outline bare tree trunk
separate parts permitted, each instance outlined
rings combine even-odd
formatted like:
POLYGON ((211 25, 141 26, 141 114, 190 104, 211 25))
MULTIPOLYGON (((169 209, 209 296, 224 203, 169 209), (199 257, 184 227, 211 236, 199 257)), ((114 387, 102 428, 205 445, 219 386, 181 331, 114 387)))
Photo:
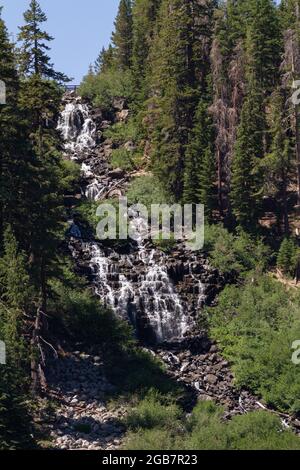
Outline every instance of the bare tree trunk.
POLYGON ((285 235, 289 235, 290 229, 289 224, 288 209, 287 190, 287 178, 285 174, 284 173, 282 177, 283 181, 283 188, 282 192, 283 204, 283 213, 284 227, 284 231, 285 235))

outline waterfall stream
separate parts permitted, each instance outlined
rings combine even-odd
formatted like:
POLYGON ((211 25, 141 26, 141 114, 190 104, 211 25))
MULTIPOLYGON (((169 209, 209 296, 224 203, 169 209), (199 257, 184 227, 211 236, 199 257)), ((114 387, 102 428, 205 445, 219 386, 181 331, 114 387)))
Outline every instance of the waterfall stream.
MULTIPOLYGON (((108 254, 102 244, 95 241, 83 242, 84 249, 88 254, 90 260, 89 264, 94 276, 95 290, 102 302, 112 308, 121 318, 129 319, 135 327, 138 319, 143 317, 154 334, 157 342, 169 341, 174 339, 182 338, 191 324, 191 319, 187 314, 180 298, 168 274, 164 254, 158 250, 146 248, 142 238, 137 240, 135 251, 128 255, 121 255, 112 251, 108 254), (134 264, 138 261, 139 269, 133 277, 134 264), (127 267, 121 271, 120 266, 127 267)), ((65 142, 65 149, 70 158, 76 160, 79 153, 82 164, 82 176, 86 183, 83 192, 86 198, 97 201, 107 189, 98 177, 93 171, 88 154, 93 152, 96 145, 97 126, 90 117, 88 105, 83 105, 78 98, 71 102, 68 102, 60 117, 58 127, 61 132, 65 142), (82 158, 82 154, 86 154, 88 163, 82 158)), ((134 225, 139 226, 142 222, 138 213, 130 213, 129 217, 134 225)))
POLYGON ((91 118, 89 112, 89 108, 87 104, 82 104, 79 100, 75 100, 66 104, 65 108, 62 112, 59 119, 57 128, 61 133, 65 142, 65 148, 67 152, 72 153, 74 158, 76 158, 76 153, 91 149, 96 146, 96 125, 91 118))

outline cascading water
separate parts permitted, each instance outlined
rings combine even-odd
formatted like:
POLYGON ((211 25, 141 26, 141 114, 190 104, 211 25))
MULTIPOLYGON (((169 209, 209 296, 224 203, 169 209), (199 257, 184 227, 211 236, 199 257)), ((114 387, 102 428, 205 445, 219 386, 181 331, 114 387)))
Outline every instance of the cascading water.
POLYGON ((62 112, 59 119, 57 128, 61 133, 65 142, 65 148, 68 153, 73 153, 76 159, 76 153, 91 149, 96 146, 96 125, 90 116, 88 104, 82 104, 79 100, 74 100, 66 104, 65 108, 62 112))
MULTIPOLYGON (((114 252, 109 257, 104 250, 98 242, 84 242, 84 249, 88 254, 90 261, 90 266, 94 275, 95 288, 96 292, 104 303, 112 308, 120 317, 130 319, 135 326, 138 317, 144 317, 155 335, 157 342, 181 338, 188 329, 190 322, 186 314, 180 299, 168 274, 163 253, 145 247, 143 236, 136 240, 136 247, 131 255, 120 255, 114 252), (131 276, 135 260, 139 262, 140 268, 133 280, 131 276), (127 272, 122 273, 119 266, 128 266, 127 272)), ((59 120, 58 128, 62 133, 65 143, 65 147, 71 158, 76 159, 79 152, 88 154, 88 150, 92 150, 96 144, 96 126, 90 117, 88 105, 81 104, 78 100, 67 104, 59 120)), ((82 175, 88 183, 83 191, 86 197, 98 201, 107 188, 93 171, 91 162, 82 162, 82 175)), ((148 230, 148 227, 138 213, 132 212, 129 216, 131 223, 135 228, 148 230)))

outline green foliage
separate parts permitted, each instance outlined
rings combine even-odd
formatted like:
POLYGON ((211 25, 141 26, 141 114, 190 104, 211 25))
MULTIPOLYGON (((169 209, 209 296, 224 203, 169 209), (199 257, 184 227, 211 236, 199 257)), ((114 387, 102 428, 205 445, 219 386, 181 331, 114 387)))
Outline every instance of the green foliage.
POLYGON ((135 431, 140 428, 147 429, 151 429, 157 427, 163 427, 171 430, 178 419, 180 419, 182 412, 178 406, 174 404, 165 404, 168 400, 160 395, 154 390, 150 390, 146 397, 139 403, 137 407, 132 409, 126 419, 126 423, 129 429, 135 431))
POLYGON ((212 336, 219 342, 225 356, 232 362, 237 385, 248 387, 261 396, 270 404, 282 410, 294 410, 300 391, 299 373, 292 361, 292 344, 300 335, 299 296, 287 292, 284 287, 266 275, 255 279, 251 278, 247 281, 244 287, 227 286, 220 296, 217 306, 208 310, 210 320, 212 336))
POLYGON ((124 70, 131 65, 132 57, 132 27, 133 29, 132 20, 132 0, 120 0, 119 8, 117 16, 114 25, 115 29, 112 35, 112 41, 114 48, 113 52, 114 56, 114 60, 117 68, 124 70))
POLYGON ((82 201, 76 208, 76 222, 85 228, 91 228, 95 235, 97 225, 100 219, 97 217, 96 213, 99 203, 91 200, 86 199, 82 201))
POLYGON ((285 238, 282 242, 278 253, 277 260, 277 267, 282 270, 284 274, 292 276, 294 275, 299 261, 300 254, 299 249, 296 244, 294 240, 290 238, 285 238))
POLYGON ((54 282, 53 287, 55 301, 52 307, 54 315, 58 315, 58 320, 62 322, 66 332, 77 341, 79 340, 88 345, 92 344, 100 347, 105 351, 113 349, 117 350, 128 347, 133 341, 131 329, 127 323, 118 319, 109 309, 104 307, 97 298, 88 290, 73 288, 66 287, 61 282, 54 282))
POLYGON ((229 232, 220 225, 205 226, 205 244, 204 249, 209 255, 212 265, 224 273, 229 273, 233 271, 240 275, 244 275, 251 271, 261 272, 266 268, 270 254, 268 247, 259 239, 255 239, 245 232, 241 230, 235 235, 229 232))
POLYGON ((222 417, 224 410, 212 402, 201 402, 194 409, 190 417, 182 418, 166 405, 163 412, 159 403, 154 404, 147 398, 139 406, 137 411, 133 412, 134 422, 133 431, 129 432, 124 447, 129 450, 254 450, 277 450, 300 449, 300 443, 299 438, 291 432, 284 430, 278 417, 263 411, 254 412, 241 416, 235 416, 231 421, 223 422, 222 417), (165 417, 158 422, 159 415, 165 417))
POLYGON ((83 97, 91 99, 94 105, 109 111, 112 107, 113 98, 118 97, 123 97, 129 101, 132 99, 133 93, 132 74, 130 70, 123 71, 113 68, 96 75, 92 73, 90 73, 85 77, 80 87, 79 92, 83 97))
POLYGON ((140 166, 141 160, 141 156, 140 154, 136 152, 132 152, 124 148, 120 148, 116 149, 113 149, 110 161, 114 169, 115 168, 120 168, 126 171, 131 171, 136 170, 140 166))
POLYGON ((261 171, 258 171, 259 161, 263 156, 263 142, 264 116, 262 106, 262 100, 259 89, 257 90, 258 85, 251 82, 251 87, 248 95, 245 100, 242 111, 241 120, 239 127, 232 168, 231 201, 234 215, 238 223, 244 228, 249 230, 257 225, 258 219, 260 212, 260 192, 262 185, 262 176, 261 171))
POLYGON ((157 30, 153 40, 149 58, 150 63, 149 86, 151 91, 149 100, 146 104, 148 111, 147 120, 152 146, 152 156, 153 170, 173 193, 178 200, 182 197, 186 148, 189 140, 190 131, 193 126, 195 113, 199 100, 199 96, 206 93, 209 57, 205 53, 206 48, 201 46, 208 43, 212 30, 212 13, 214 1, 204 7, 196 1, 186 2, 179 0, 174 1, 170 10, 168 1, 164 0, 161 5, 157 30))
POLYGON ((131 140, 134 144, 138 143, 141 136, 140 133, 141 131, 135 119, 131 118, 125 123, 117 123, 112 126, 106 130, 105 129, 104 136, 107 138, 112 139, 115 145, 119 146, 131 140))
POLYGON ((10 227, 5 231, 4 242, 4 253, 0 261, 0 340, 4 341, 6 349, 7 364, 0 366, 1 371, 0 382, 0 450, 20 448, 24 445, 30 445, 31 439, 29 435, 29 418, 28 407, 29 399, 27 394, 29 358, 29 351, 23 336, 24 330, 23 316, 25 312, 29 312, 31 295, 32 293, 26 266, 24 254, 20 252, 14 235, 10 227))
POLYGON ((185 161, 185 168, 183 198, 184 202, 188 204, 195 203, 200 203, 204 205, 206 216, 211 219, 213 210, 215 206, 215 191, 214 187, 215 181, 215 169, 214 154, 212 146, 213 139, 212 120, 208 113, 208 105, 202 98, 196 110, 194 126, 190 136, 190 141, 187 150, 185 161))
POLYGON ((25 75, 30 75, 34 74, 41 77, 53 79, 62 82, 70 81, 64 74, 55 72, 49 58, 46 53, 49 49, 47 43, 54 39, 46 32, 41 29, 41 24, 47 21, 47 17, 36 0, 31 0, 29 8, 24 14, 25 25, 20 28, 19 40, 22 41, 22 45, 19 59, 20 65, 20 71, 25 75))
POLYGON ((130 205, 139 203, 144 205, 150 210, 152 204, 167 204, 172 203, 172 195, 169 194, 159 180, 159 179, 154 176, 150 175, 146 175, 137 178, 133 180, 129 187, 127 194, 128 202, 130 205))

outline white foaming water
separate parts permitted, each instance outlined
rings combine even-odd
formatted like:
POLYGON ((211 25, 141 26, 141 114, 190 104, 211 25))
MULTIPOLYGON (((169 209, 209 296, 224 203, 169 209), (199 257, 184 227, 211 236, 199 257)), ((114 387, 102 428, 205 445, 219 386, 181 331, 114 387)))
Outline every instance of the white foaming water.
POLYGON ((66 151, 71 152, 78 152, 94 148, 96 144, 96 126, 89 114, 89 109, 87 105, 75 101, 67 104, 62 112, 59 119, 57 128, 62 134, 65 144, 66 151))
MULTIPOLYGON (((164 255, 154 250, 147 250, 144 243, 143 232, 149 231, 148 224, 138 213, 133 211, 129 215, 133 228, 138 228, 142 235, 137 237, 137 250, 135 254, 129 255, 115 256, 120 261, 115 261, 105 255, 98 243, 94 242, 85 243, 85 249, 90 255, 90 265, 95 277, 96 292, 104 303, 112 308, 120 317, 129 319, 135 324, 135 316, 140 314, 146 316, 158 342, 182 337, 188 328, 188 321, 179 297, 168 275, 164 255), (135 282, 131 281, 131 276, 120 272, 120 265, 125 264, 129 267, 129 271, 134 272, 134 259, 138 259, 144 268, 137 270, 135 282)), ((58 128, 61 132, 65 142, 65 150, 71 154, 71 158, 76 160, 78 152, 88 151, 96 146, 96 125, 90 117, 88 106, 77 101, 67 104, 59 119, 58 128)), ((82 176, 91 181, 85 188, 84 193, 86 197, 95 201, 99 200, 107 188, 99 181, 89 165, 82 163, 82 176)))
POLYGON ((94 181, 88 185, 87 186, 84 192, 85 196, 89 199, 96 201, 99 201, 101 198, 106 189, 101 182, 100 182, 96 179, 94 179, 94 181))

